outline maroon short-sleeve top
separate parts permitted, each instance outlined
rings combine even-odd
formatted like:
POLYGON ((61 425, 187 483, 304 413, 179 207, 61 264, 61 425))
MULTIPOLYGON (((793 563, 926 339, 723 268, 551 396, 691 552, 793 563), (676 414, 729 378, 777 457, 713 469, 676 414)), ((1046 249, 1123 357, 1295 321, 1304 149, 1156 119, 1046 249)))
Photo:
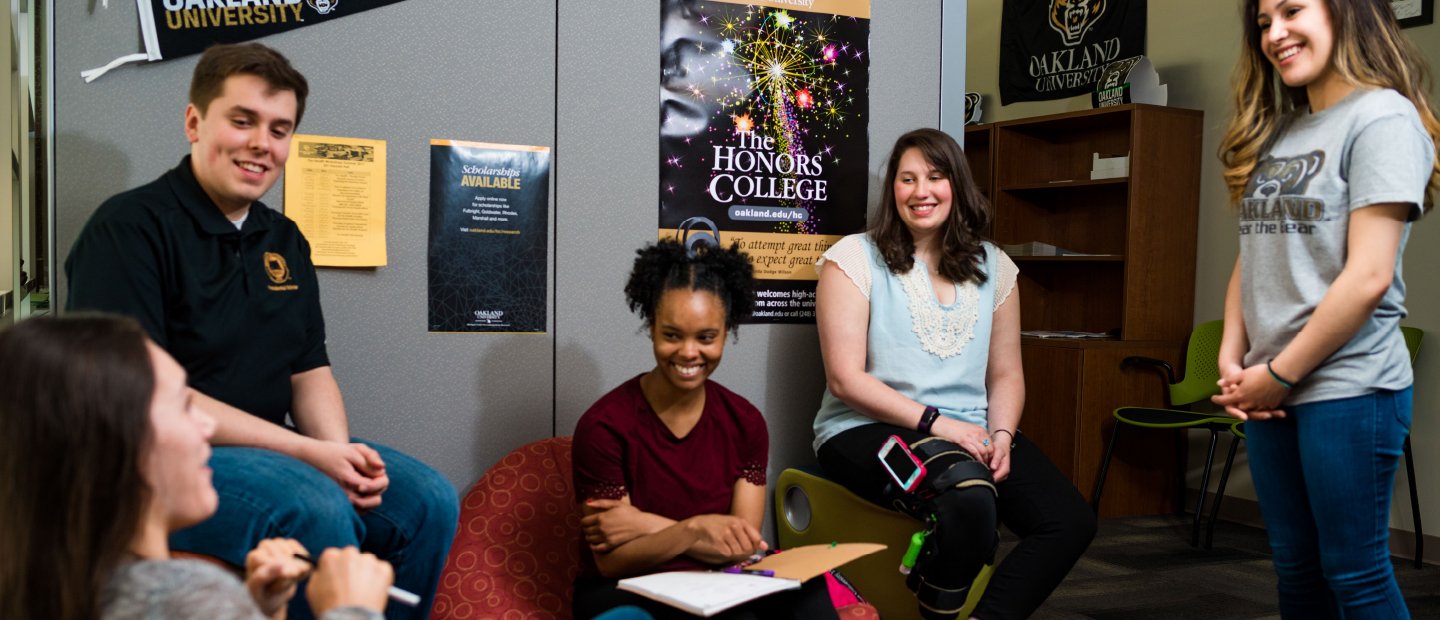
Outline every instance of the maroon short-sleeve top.
MULTIPOLYGON (((631 504, 641 510, 678 521, 701 514, 729 514, 735 482, 742 478, 761 487, 766 483, 768 431, 760 411, 747 400, 715 382, 705 381, 705 404, 698 424, 683 438, 676 437, 653 410, 643 394, 640 383, 641 374, 625 382, 601 398, 585 412, 578 423, 573 440, 573 475, 577 500, 617 499, 628 494, 631 504)), ((682 556, 655 568, 654 572, 702 567, 698 562, 682 556)), ((592 561, 586 561, 587 573, 594 570, 592 561)))

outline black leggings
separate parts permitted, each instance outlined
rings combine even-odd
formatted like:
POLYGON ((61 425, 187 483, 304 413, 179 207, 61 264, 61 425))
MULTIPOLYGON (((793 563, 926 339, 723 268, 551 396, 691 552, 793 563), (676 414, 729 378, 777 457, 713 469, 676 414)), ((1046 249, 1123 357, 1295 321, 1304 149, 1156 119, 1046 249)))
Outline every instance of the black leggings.
MULTIPOLYGON (((830 600, 825 578, 821 576, 806 581, 800 589, 772 594, 711 617, 723 620, 780 620, 839 619, 830 600)), ((576 579, 573 603, 574 619, 587 620, 611 609, 625 605, 640 607, 659 620, 690 620, 697 617, 679 609, 615 587, 617 580, 594 576, 582 576, 576 579)))
MULTIPOLYGON (((1009 477, 997 485, 998 497, 983 487, 969 487, 937 497, 938 560, 918 566, 926 582, 945 589, 966 588, 985 563, 991 559, 997 519, 1022 539, 995 571, 974 615, 981 619, 1024 618, 1032 614, 1064 578, 1095 536, 1095 516, 1081 495, 1036 446, 1023 436, 1016 436, 1009 477)), ((877 423, 851 429, 834 437, 821 446, 816 456, 827 475, 868 501, 892 510, 904 504, 904 495, 895 489, 875 454, 892 434, 911 444, 926 436, 916 431, 877 423)))

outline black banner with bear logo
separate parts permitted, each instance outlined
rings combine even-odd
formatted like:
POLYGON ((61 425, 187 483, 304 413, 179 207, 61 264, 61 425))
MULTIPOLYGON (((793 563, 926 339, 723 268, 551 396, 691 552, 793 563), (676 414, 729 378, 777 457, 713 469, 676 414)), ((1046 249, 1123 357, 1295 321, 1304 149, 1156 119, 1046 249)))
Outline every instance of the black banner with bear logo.
POLYGON ((1146 0, 1007 0, 1003 3, 999 79, 1002 105, 1023 101, 1050 100, 1085 94, 1093 90, 1103 68, 1112 61, 1144 54, 1147 13, 1146 0))

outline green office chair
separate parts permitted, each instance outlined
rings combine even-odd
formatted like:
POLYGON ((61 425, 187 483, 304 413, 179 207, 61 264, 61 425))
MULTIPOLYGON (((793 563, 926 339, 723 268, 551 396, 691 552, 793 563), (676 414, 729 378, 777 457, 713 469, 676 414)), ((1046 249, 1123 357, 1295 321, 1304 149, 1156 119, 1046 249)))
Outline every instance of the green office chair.
MULTIPOLYGON (((833 542, 868 542, 884 544, 888 548, 843 565, 840 572, 886 620, 920 620, 916 599, 905 584, 905 576, 897 571, 912 534, 923 528, 923 524, 902 513, 876 506, 854 494, 841 485, 826 478, 818 468, 790 469, 783 470, 776 483, 773 503, 778 542, 781 549, 833 542)), ((993 570, 993 565, 985 565, 972 583, 965 607, 958 613, 958 618, 968 618, 986 589, 993 570)))
MULTIPOLYGON (((1098 514, 1104 484, 1116 442, 1123 426, 1151 429, 1201 429, 1210 431, 1210 441, 1192 528, 1191 546, 1198 546, 1205 499, 1219 433, 1231 431, 1236 420, 1221 413, 1208 413, 1177 409, 1205 401, 1219 392, 1218 352, 1223 333, 1223 321, 1215 320, 1197 326, 1190 336, 1185 362, 1186 376, 1177 382, 1173 367, 1161 360, 1135 356, 1124 358, 1121 368, 1147 366, 1163 372, 1167 385, 1167 408, 1121 407, 1112 412, 1116 422, 1102 462, 1092 495, 1092 509, 1098 514)), ((1217 493, 1222 495, 1239 441, 1232 437, 1226 468, 1219 481, 1217 493)), ((1180 475, 1183 489, 1184 471, 1181 467, 1180 475)), ((1207 538, 1205 548, 1210 548, 1212 542, 1207 538)))
MULTIPOLYGON (((1403 445, 1412 514, 1415 529, 1415 543, 1414 566, 1418 569, 1423 568, 1423 559, 1424 537, 1418 498, 1410 437, 1408 433, 1403 445)), ((1413 370, 1417 359, 1421 343, 1424 338, 1424 331, 1416 327, 1402 326, 1400 328, 1408 350, 1413 370)), ((1223 495, 1223 481, 1229 470, 1233 459, 1233 448, 1231 455, 1227 460, 1220 490, 1216 498, 1207 536, 1213 537, 1214 517, 1218 515, 1220 500, 1223 495)), ((1237 438, 1242 440, 1246 438, 1244 423, 1237 423, 1232 426, 1232 432, 1237 438)))

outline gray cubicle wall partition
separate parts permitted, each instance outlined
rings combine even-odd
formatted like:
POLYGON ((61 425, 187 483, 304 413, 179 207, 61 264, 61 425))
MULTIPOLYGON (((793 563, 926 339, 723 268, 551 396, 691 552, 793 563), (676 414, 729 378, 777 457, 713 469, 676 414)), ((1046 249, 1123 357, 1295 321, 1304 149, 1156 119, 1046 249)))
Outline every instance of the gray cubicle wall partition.
MULTIPOLYGON (((609 388, 655 365, 648 339, 625 306, 621 289, 636 247, 654 238, 657 225, 659 21, 657 3, 568 1, 560 3, 557 150, 560 163, 555 191, 559 207, 556 279, 560 302, 556 320, 557 374, 556 407, 559 432, 568 433, 588 405, 609 388)), ((870 55, 870 195, 865 204, 874 204, 885 158, 896 137, 910 129, 939 123, 941 4, 938 0, 872 0, 870 55)), ((770 480, 784 467, 814 463, 811 425, 825 384, 814 325, 744 325, 736 342, 730 342, 714 378, 752 401, 766 415, 771 439, 770 480)), ((946 9, 965 11, 964 4, 949 0, 946 9)))
MULTIPOLYGON (((388 266, 373 270, 320 270, 332 362, 343 390, 354 434, 398 447, 432 464, 462 489, 511 448, 554 433, 569 434, 583 409, 612 386, 654 365, 648 341, 620 294, 634 249, 655 237, 656 221, 659 3, 582 0, 412 0, 262 40, 286 53, 313 86, 301 132, 388 140, 388 266), (425 330, 428 143, 431 137, 552 146, 553 315, 547 335, 441 335, 425 330)), ((58 2, 55 10, 57 255, 65 257, 85 220, 105 197, 157 177, 189 151, 180 124, 194 57, 120 68, 88 85, 78 73, 140 48, 134 3, 58 2)), ((938 122, 940 0, 877 0, 872 3, 870 125, 871 203, 887 146, 904 130, 938 122)), ((810 423, 824 382, 813 326, 748 325, 730 347, 716 378, 752 400, 770 420, 772 470, 812 461, 810 423)), ((274 208, 284 206, 279 185, 265 199, 274 208)))

